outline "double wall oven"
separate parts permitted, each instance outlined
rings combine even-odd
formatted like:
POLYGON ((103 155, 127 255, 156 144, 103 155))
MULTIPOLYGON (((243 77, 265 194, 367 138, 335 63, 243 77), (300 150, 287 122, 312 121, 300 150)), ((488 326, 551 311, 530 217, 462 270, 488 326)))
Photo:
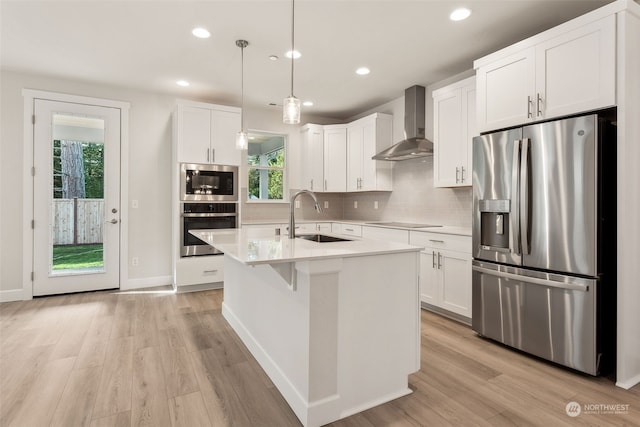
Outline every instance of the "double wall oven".
POLYGON ((222 253, 189 233, 190 230, 201 229, 213 229, 236 228, 238 224, 238 166, 182 163, 180 169, 180 253, 181 257, 205 255, 216 255, 222 253))

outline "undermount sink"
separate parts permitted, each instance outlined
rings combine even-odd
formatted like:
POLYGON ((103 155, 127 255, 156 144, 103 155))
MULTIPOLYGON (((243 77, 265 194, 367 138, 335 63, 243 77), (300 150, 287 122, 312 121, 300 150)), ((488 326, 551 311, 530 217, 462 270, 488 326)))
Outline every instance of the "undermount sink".
POLYGON ((299 238, 320 243, 350 241, 350 239, 346 239, 338 237, 331 236, 320 234, 306 234, 304 235, 298 235, 295 237, 299 238))

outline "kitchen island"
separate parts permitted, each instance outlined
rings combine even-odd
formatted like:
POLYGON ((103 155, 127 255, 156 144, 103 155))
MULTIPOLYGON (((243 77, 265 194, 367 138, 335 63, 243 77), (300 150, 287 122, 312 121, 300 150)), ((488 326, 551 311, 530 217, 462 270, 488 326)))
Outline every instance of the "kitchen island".
POLYGON ((224 316, 271 379, 305 427, 324 425, 410 393, 408 375, 420 369, 420 320, 418 278, 419 247, 396 243, 360 239, 323 243, 276 235, 273 228, 218 230, 193 230, 192 234, 223 252, 225 273, 223 311, 224 316))

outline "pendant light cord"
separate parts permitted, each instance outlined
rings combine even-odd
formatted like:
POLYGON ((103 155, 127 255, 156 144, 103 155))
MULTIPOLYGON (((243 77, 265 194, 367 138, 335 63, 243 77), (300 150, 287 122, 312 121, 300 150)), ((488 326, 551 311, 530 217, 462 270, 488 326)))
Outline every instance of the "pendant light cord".
POLYGON ((294 52, 295 52, 294 47, 295 22, 295 0, 292 0, 292 24, 291 29, 292 27, 291 38, 291 47, 292 45, 291 52, 291 97, 293 97, 294 77, 294 61, 295 57, 294 52))
POLYGON ((244 44, 241 48, 241 130, 243 133, 245 128, 244 125, 244 46, 245 48, 244 44))

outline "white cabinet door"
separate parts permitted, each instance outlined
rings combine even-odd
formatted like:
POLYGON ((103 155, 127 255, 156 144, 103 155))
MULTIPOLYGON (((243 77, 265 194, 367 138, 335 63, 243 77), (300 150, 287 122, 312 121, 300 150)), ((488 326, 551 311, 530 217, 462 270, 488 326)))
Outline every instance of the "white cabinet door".
POLYGON ((332 125, 324 127, 324 191, 331 192, 345 192, 347 188, 347 128, 344 126, 337 126, 332 125))
POLYGON ((316 228, 319 233, 328 233, 332 232, 332 224, 330 223, 317 223, 317 227, 316 228))
POLYGON ((477 81, 478 99, 477 109, 479 129, 482 132, 524 123, 533 119, 533 114, 535 87, 535 81, 534 74, 535 52, 534 48, 529 48, 481 67, 477 71, 476 77, 477 81))
POLYGON ((610 16, 554 38, 536 46, 536 100, 535 111, 536 119, 557 117, 615 105, 615 15, 610 16))
POLYGON ((455 187, 471 185, 472 165, 472 138, 477 135, 475 92, 475 77, 471 77, 437 90, 433 92, 434 104, 434 187, 455 187))
POLYGON ((301 149, 302 157, 302 172, 303 178, 302 185, 303 189, 307 189, 313 191, 323 191, 324 185, 324 150, 323 146, 324 134, 322 125, 307 124, 302 129, 302 145, 301 149))
POLYGON ((439 276, 433 248, 426 248, 425 250, 421 251, 419 256, 420 262, 419 286, 420 290, 420 301, 429 304, 433 306, 438 306, 438 300, 439 276))
POLYGON ((440 306, 445 309, 469 318, 471 318, 471 292, 472 286, 471 279, 472 275, 471 262, 471 254, 451 251, 440 251, 437 255, 437 263, 442 282, 440 289, 440 306))
POLYGON ((347 129, 347 191, 351 192, 356 191, 360 191, 361 187, 362 177, 363 137, 363 131, 362 126, 359 122, 354 124, 350 124, 347 129))
POLYGON ((369 239, 387 241, 400 243, 407 244, 409 243, 409 231, 407 230, 396 229, 380 227, 362 226, 362 238, 369 239))
POLYGON ((216 110, 211 110, 211 150, 210 163, 239 166, 241 161, 241 151, 236 149, 235 142, 236 136, 240 129, 241 125, 240 113, 236 112, 216 110))
POLYGON ((178 125, 177 158, 178 162, 197 163, 208 163, 210 156, 211 132, 211 117, 209 109, 186 106, 180 106, 177 111, 178 117, 178 125))

